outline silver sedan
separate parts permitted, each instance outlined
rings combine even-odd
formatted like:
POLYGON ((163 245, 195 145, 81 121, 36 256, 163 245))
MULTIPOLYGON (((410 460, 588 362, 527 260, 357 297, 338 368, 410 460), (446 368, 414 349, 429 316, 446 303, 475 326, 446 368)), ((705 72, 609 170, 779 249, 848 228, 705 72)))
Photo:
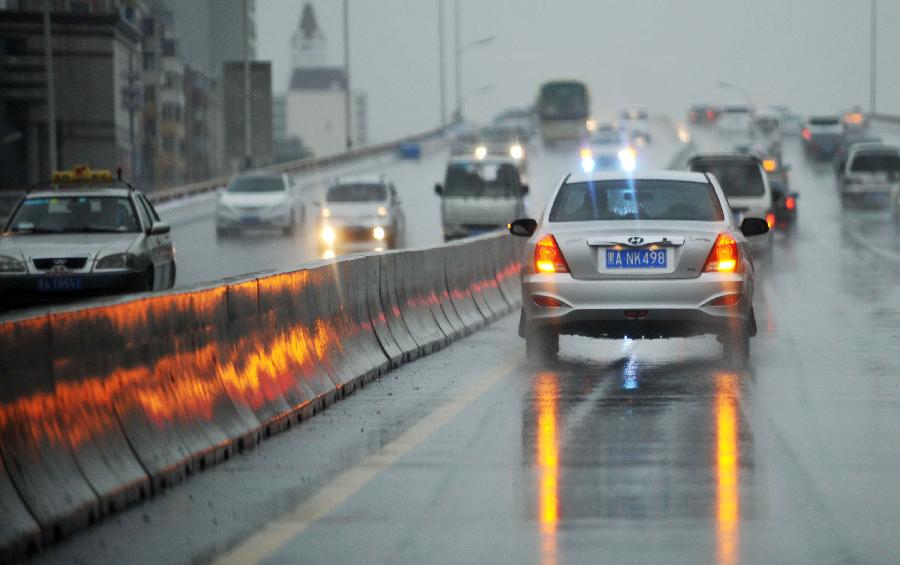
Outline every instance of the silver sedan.
POLYGON ((709 334, 720 336, 727 359, 743 363, 749 356, 749 338, 757 333, 753 309, 754 267, 746 238, 765 234, 769 229, 764 219, 747 218, 737 227, 722 190, 713 176, 701 172, 649 172, 632 174, 609 172, 563 178, 540 220, 518 219, 509 226, 512 234, 527 237, 522 284, 523 303, 519 333, 525 339, 528 356, 545 359, 557 357, 560 334, 616 339, 684 337, 709 334))

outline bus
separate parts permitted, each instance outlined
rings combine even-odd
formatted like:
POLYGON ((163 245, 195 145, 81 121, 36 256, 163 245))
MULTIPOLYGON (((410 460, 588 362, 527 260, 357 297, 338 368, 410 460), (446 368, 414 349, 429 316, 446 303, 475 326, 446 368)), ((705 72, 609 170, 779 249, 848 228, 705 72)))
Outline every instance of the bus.
POLYGON ((536 108, 540 129, 545 145, 550 145, 560 142, 581 142, 587 135, 587 122, 590 116, 590 104, 587 86, 582 82, 571 80, 559 80, 544 83, 540 88, 536 108))

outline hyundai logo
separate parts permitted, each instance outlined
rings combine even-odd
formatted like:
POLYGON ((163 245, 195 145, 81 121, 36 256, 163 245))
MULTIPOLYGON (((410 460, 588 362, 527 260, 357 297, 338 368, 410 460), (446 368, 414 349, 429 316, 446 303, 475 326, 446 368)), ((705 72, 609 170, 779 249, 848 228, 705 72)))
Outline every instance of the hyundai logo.
POLYGON ((639 236, 631 236, 633 237, 629 237, 627 241, 631 245, 635 246, 640 245, 644 243, 644 238, 639 236))

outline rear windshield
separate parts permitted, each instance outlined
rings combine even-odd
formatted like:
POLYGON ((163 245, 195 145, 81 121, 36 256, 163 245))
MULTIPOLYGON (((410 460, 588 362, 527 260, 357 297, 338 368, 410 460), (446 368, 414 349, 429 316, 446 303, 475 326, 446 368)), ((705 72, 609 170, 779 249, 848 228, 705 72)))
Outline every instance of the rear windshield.
POLYGON ((454 163, 448 167, 444 191, 444 196, 459 197, 516 197, 520 195, 519 175, 515 166, 503 163, 482 163, 471 162, 467 163, 454 163))
POLYGON ((237 193, 281 192, 285 191, 285 185, 281 177, 253 176, 240 176, 233 179, 226 188, 226 192, 237 193))
POLYGON ((327 199, 330 202, 352 202, 383 201, 387 199, 387 192, 386 188, 383 184, 375 183, 356 183, 354 184, 344 184, 333 186, 328 190, 327 199))
POLYGON ((840 120, 836 117, 814 117, 809 120, 810 125, 817 126, 835 126, 840 125, 840 120))
POLYGON ((708 184, 688 181, 623 179, 619 180, 574 183, 563 186, 553 204, 549 218, 551 222, 603 221, 628 220, 723 221, 723 212, 712 186, 708 184))
POLYGON ((758 131, 762 133, 767 135, 774 132, 779 128, 780 124, 778 119, 774 117, 767 117, 760 117, 756 119, 755 124, 758 131))
POLYGON ((715 176, 727 197, 743 197, 762 196, 765 192, 762 174, 759 167, 754 163, 733 163, 700 162, 691 164, 691 171, 710 173, 715 176))
POLYGON ((854 157, 850 168, 851 172, 900 172, 900 155, 893 153, 870 153, 858 154, 854 157))

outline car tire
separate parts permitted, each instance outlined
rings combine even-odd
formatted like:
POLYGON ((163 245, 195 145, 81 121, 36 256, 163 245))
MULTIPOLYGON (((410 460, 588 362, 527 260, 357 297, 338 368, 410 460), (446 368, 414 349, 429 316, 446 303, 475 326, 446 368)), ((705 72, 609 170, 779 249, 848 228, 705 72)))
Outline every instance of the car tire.
POLYGON ((296 222, 292 213, 290 224, 286 227, 282 228, 282 233, 286 236, 292 237, 296 231, 296 222))
POLYGON ((722 337, 723 357, 728 363, 737 367, 745 367, 749 361, 750 355, 750 332, 746 329, 742 329, 722 337))
POLYGON ((526 356, 530 359, 542 362, 548 362, 558 360, 559 344, 559 334, 557 330, 553 328, 527 326, 525 330, 525 340, 526 356))

